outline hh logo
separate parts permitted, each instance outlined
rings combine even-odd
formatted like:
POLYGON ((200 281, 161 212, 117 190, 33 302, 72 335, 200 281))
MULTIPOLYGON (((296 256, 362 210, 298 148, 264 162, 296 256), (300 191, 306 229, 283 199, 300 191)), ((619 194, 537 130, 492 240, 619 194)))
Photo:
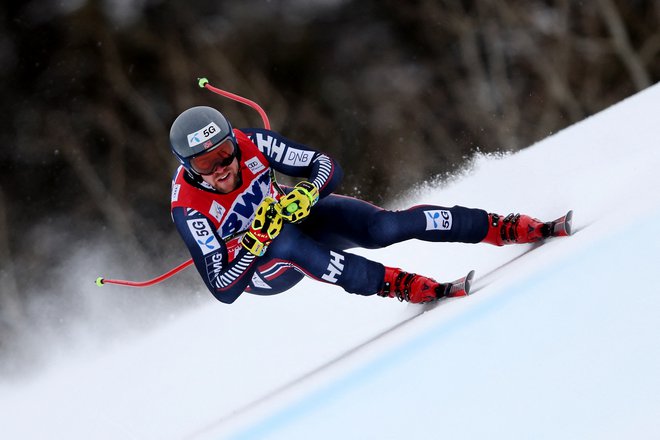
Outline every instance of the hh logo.
POLYGON ((281 162, 284 151, 286 147, 285 143, 277 141, 276 139, 269 135, 258 133, 251 139, 257 146, 260 151, 266 154, 272 158, 277 162, 281 162))
POLYGON ((446 210, 430 210, 428 211, 424 211, 426 218, 426 230, 450 230, 452 226, 452 215, 450 211, 446 210))
POLYGON ((322 280, 323 279, 331 283, 335 283, 338 281, 337 277, 341 275, 343 271, 344 267, 344 256, 333 251, 330 251, 331 259, 327 268, 327 272, 322 275, 322 280))

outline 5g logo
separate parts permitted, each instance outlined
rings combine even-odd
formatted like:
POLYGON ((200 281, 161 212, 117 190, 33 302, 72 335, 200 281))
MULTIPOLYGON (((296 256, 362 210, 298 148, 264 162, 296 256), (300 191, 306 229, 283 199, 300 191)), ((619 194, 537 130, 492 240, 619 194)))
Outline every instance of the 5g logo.
POLYGON ((190 147, 194 147, 204 142, 212 137, 217 134, 221 132, 221 130, 214 122, 210 122, 208 125, 197 131, 193 133, 187 135, 188 143, 190 147))
POLYGON ((452 226, 452 215, 450 211, 446 210, 430 210, 428 211, 424 211, 426 219, 426 230, 450 230, 452 226))
POLYGON ((216 131, 216 127, 215 124, 209 126, 202 131, 203 136, 206 138, 213 136, 213 135, 216 131))
POLYGON ((190 232, 200 248, 203 254, 205 255, 219 249, 220 245, 207 220, 193 219, 195 220, 188 220, 187 224, 190 232))

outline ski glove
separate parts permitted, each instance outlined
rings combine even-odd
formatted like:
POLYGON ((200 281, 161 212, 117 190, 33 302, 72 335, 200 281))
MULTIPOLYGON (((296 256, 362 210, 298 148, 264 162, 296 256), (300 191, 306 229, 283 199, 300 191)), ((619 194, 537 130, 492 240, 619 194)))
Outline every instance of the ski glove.
POLYGON ((276 209, 285 221, 292 223, 298 223, 308 216, 311 208, 319 200, 319 192, 317 188, 313 183, 306 181, 302 181, 296 185, 290 193, 281 198, 276 207, 276 209))
POLYGON ((281 231, 283 224, 282 217, 276 210, 276 200, 270 197, 266 197, 261 203, 257 209, 255 217, 248 231, 243 237, 241 241, 242 246, 255 256, 262 256, 266 251, 268 246, 272 241, 281 231))

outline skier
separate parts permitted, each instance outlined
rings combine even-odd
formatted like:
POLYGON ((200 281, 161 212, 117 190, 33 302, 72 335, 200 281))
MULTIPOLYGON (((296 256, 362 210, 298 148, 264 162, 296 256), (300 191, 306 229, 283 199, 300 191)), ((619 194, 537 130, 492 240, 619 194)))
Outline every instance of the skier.
POLYGON ((525 215, 500 216, 478 209, 424 205, 401 211, 389 211, 355 198, 332 194, 344 174, 337 162, 327 155, 268 130, 255 128, 235 129, 219 111, 209 107, 193 107, 180 114, 172 124, 170 135, 171 149, 181 164, 173 177, 171 197, 171 214, 177 229, 187 246, 197 269, 209 290, 222 303, 233 303, 244 291, 261 295, 277 294, 289 289, 306 275, 316 280, 337 285, 350 293, 393 297, 413 303, 421 303, 455 295, 451 283, 440 283, 430 278, 379 263, 345 251, 357 247, 374 249, 411 239, 439 242, 487 243, 499 246, 512 243, 531 243, 553 235, 553 222, 545 223, 525 215), (293 186, 281 189, 274 179, 273 170, 293 177, 306 179, 293 186))

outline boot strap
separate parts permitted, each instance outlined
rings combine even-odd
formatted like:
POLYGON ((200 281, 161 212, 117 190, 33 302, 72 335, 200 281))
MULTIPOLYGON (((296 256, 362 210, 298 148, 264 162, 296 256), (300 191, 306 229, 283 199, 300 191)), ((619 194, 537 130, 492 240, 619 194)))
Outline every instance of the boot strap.
MULTIPOLYGON (((504 218, 502 222, 503 223, 502 227, 500 231, 501 238, 504 243, 511 242, 517 242, 518 238, 517 233, 517 228, 518 222, 520 218, 520 214, 515 214, 511 213, 504 218)), ((495 222, 499 221, 499 216, 498 219, 493 221, 495 222)))
POLYGON ((377 294, 380 296, 389 297, 391 292, 393 292, 395 297, 400 301, 410 301, 410 286, 416 274, 400 271, 397 275, 393 283, 385 282, 382 291, 377 294))

